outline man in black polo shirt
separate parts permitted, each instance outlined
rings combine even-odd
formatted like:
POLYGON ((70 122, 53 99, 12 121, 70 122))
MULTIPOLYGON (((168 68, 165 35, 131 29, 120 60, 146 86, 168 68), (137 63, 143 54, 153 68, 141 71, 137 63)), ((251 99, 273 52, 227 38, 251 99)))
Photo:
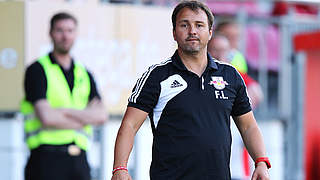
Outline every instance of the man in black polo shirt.
POLYGON ((88 148, 88 139, 92 132, 92 127, 89 125, 96 125, 104 123, 107 117, 106 111, 104 106, 97 91, 94 79, 90 73, 79 63, 73 60, 69 53, 76 37, 77 21, 73 16, 67 13, 57 13, 52 17, 50 25, 50 36, 53 43, 53 51, 47 55, 41 57, 27 68, 25 76, 25 98, 22 104, 21 110, 26 116, 25 120, 26 142, 31 152, 25 170, 25 180, 91 180, 89 165, 87 160, 86 151, 88 148))
POLYGON ((155 180, 193 180, 197 179, 214 180, 230 179, 229 161, 231 140, 230 127, 230 116, 233 116, 245 143, 252 157, 256 162, 256 168, 253 175, 253 179, 269 179, 267 168, 271 166, 265 155, 265 149, 262 136, 257 125, 252 112, 244 83, 241 77, 234 67, 214 60, 207 52, 207 44, 212 34, 213 15, 207 6, 197 1, 185 1, 178 4, 172 13, 173 35, 178 44, 178 48, 171 59, 150 67, 137 82, 129 99, 129 103, 120 128, 118 134, 115 146, 115 154, 113 176, 113 180, 124 180, 131 179, 126 167, 128 159, 133 143, 135 134, 146 118, 149 115, 153 132, 153 152, 150 173, 150 179, 155 180))

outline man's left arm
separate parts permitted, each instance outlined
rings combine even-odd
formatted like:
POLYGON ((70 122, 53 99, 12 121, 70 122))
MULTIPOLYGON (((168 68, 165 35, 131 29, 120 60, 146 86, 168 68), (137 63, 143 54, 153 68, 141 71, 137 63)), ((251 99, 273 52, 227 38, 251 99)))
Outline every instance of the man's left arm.
POLYGON ((64 109, 66 115, 75 119, 83 123, 84 124, 99 125, 105 123, 107 120, 108 115, 105 107, 102 101, 98 98, 93 98, 95 99, 92 99, 86 108, 82 110, 70 109, 64 109))
MULTIPOLYGON (((266 157, 265 145, 264 144, 262 135, 258 126, 255 119, 252 111, 249 112, 239 116, 234 116, 233 118, 239 130, 242 137, 244 143, 250 155, 255 162, 257 158, 263 157, 266 157)), ((259 162, 256 167, 252 176, 252 180, 258 180, 259 178, 262 180, 269 180, 268 168, 265 162, 259 162)))
POLYGON ((97 89, 96 83, 95 80, 92 75, 89 71, 87 71, 90 79, 90 89, 89 102, 87 106, 84 110, 66 109, 65 110, 66 115, 75 119, 79 121, 84 124, 99 125, 105 123, 107 120, 108 114, 104 105, 101 99, 101 97, 97 89))

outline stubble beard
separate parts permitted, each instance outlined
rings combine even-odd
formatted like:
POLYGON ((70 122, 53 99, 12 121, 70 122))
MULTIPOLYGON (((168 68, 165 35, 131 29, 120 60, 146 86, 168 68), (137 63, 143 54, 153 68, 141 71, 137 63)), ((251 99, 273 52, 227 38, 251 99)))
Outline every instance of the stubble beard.
POLYGON ((72 45, 71 46, 66 48, 64 47, 59 46, 55 46, 55 51, 60 54, 65 55, 69 54, 69 53, 71 49, 72 45))
POLYGON ((200 51, 201 47, 200 49, 200 45, 196 46, 185 45, 181 45, 180 47, 182 51, 186 54, 191 55, 197 55, 200 51))
POLYGON ((68 49, 69 50, 65 49, 56 49, 56 51, 60 54, 65 55, 69 54, 70 50, 68 49))

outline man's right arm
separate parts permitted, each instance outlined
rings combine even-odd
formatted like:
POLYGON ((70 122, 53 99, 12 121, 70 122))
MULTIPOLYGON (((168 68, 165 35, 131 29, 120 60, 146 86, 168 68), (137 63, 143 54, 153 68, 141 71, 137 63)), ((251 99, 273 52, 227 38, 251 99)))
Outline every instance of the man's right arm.
POLYGON ((60 109, 52 108, 46 99, 39 99, 41 100, 37 100, 34 104, 35 112, 37 116, 40 120, 45 128, 65 129, 81 129, 85 124, 80 123, 80 122, 75 119, 68 116, 67 115, 64 109, 60 109))
MULTIPOLYGON (((139 109, 132 107, 128 107, 123 118, 121 125, 118 132, 115 145, 114 156, 114 163, 113 167, 116 168, 120 166, 128 167, 127 166, 127 165, 130 153, 132 149, 134 141, 134 138, 139 128, 140 128, 144 121, 147 117, 148 113, 139 109)), ((118 170, 120 171, 115 172, 113 176, 112 175, 112 180, 130 180, 132 179, 128 173, 129 172, 122 170, 118 170)))
MULTIPOLYGON (((138 80, 132 91, 132 93, 128 100, 128 106, 119 129, 115 144, 113 169, 117 168, 121 166, 127 167, 127 163, 129 158, 130 153, 132 149, 136 133, 141 126, 148 115, 148 113, 152 112, 156 105, 157 104, 161 89, 160 85, 160 81, 162 73, 159 69, 153 68, 155 66, 151 66, 138 80)), ((130 180, 132 179, 127 171, 123 170, 117 170, 113 175, 112 180, 130 180)))
POLYGON ((56 109, 52 108, 46 99, 47 81, 44 70, 39 62, 35 62, 27 68, 25 75, 24 83, 24 87, 26 98, 29 101, 33 104, 35 109, 35 113, 42 123, 44 127, 48 128, 67 129, 79 129, 84 126, 78 121, 69 117, 67 117, 64 109, 56 109))

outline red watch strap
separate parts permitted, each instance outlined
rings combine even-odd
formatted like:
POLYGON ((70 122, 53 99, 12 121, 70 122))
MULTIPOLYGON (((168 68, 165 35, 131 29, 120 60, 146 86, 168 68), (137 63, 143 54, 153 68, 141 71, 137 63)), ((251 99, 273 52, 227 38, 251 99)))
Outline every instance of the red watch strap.
POLYGON ((255 167, 257 167, 257 164, 260 162, 265 162, 267 166, 268 169, 271 168, 271 164, 268 158, 269 157, 260 157, 256 159, 255 162, 255 167))

